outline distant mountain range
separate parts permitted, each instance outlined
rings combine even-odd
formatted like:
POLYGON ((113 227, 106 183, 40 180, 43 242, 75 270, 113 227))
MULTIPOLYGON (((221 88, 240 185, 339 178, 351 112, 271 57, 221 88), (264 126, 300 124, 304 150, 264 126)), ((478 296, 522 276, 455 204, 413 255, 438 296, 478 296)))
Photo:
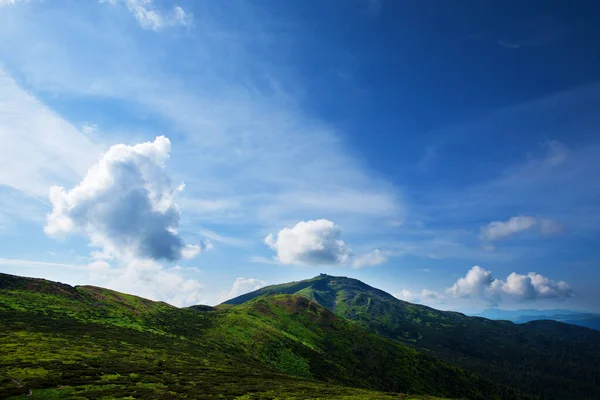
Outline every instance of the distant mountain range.
POLYGON ((308 280, 267 287, 238 297, 216 307, 196 306, 181 308, 93 286, 71 286, 50 281, 0 274, 0 398, 20 399, 28 395, 33 399, 75 398, 224 399, 430 399, 448 398, 482 400, 600 398, 600 332, 551 321, 534 321, 520 325, 438 310, 405 302, 355 279, 322 275, 308 280))
POLYGON ((561 322, 585 327, 597 330, 600 330, 600 314, 591 313, 560 309, 540 310, 532 309, 510 310, 505 310, 494 308, 490 308, 478 314, 472 315, 490 319, 499 320, 508 320, 519 324, 539 320, 552 320, 561 322))

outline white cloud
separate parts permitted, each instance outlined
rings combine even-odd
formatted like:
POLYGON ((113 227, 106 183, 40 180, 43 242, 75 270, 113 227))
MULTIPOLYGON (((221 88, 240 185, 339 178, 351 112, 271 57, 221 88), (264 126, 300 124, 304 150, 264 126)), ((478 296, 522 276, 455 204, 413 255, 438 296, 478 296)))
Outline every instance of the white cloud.
POLYGON ((165 164, 169 157, 171 145, 170 140, 161 135, 153 141, 130 146, 122 144, 115 145, 102 155, 100 161, 91 167, 83 180, 69 192, 62 187, 53 186, 50 190, 50 200, 54 208, 48 216, 45 232, 50 235, 56 235, 78 232, 88 236, 93 246, 100 247, 107 256, 126 260, 139 258, 175 260, 184 257, 189 258, 199 253, 201 249, 199 245, 185 247, 178 233, 180 214, 178 207, 173 203, 174 195, 182 188, 173 186, 165 164))
POLYGON ((509 218, 507 221, 494 221, 481 229, 481 236, 483 240, 490 241, 499 240, 533 228, 537 224, 537 220, 535 217, 527 216, 517 216, 509 218))
POLYGON ((101 272, 111 271, 105 277, 97 277, 101 285, 115 290, 134 294, 157 301, 164 301, 176 306, 184 306, 203 303, 202 291, 203 287, 197 280, 184 277, 181 270, 175 268, 167 269, 152 260, 129 260, 125 266, 116 268, 102 268, 101 272))
POLYGON ((276 251, 279 259, 283 264, 322 265, 336 265, 343 264, 349 261, 351 253, 345 242, 341 238, 341 228, 330 221, 323 219, 311 221, 302 221, 298 223, 292 228, 283 228, 277 235, 276 240, 271 233, 265 239, 265 243, 271 248, 276 251))
POLYGON ((181 258, 186 259, 190 259, 195 257, 203 251, 212 249, 213 247, 212 243, 208 240, 204 240, 200 245, 196 244, 197 245, 193 245, 187 244, 181 251, 181 258))
POLYGON ((526 275, 519 274, 515 272, 511 273, 505 280, 495 279, 490 271, 477 266, 473 266, 468 272, 465 277, 459 279, 445 292, 450 296, 458 298, 468 298, 484 300, 492 304, 497 304, 504 300, 522 301, 540 299, 565 299, 574 296, 574 292, 566 282, 562 281, 556 282, 535 272, 531 272, 526 275))
POLYGON ((174 6, 172 10, 166 13, 160 10, 154 5, 152 0, 100 0, 100 3, 107 3, 114 6, 120 2, 124 3, 127 8, 133 15, 143 29, 158 31, 166 27, 178 26, 191 27, 193 24, 193 16, 185 11, 184 9, 178 6, 174 6))
POLYGON ((320 219, 298 222, 294 227, 281 229, 275 238, 271 233, 265 238, 265 242, 269 247, 277 252, 277 257, 281 263, 313 266, 320 265, 340 265, 349 264, 357 268, 364 266, 382 263, 386 260, 379 250, 360 256, 355 255, 341 238, 341 228, 329 220, 320 219))
POLYGON ((449 290, 448 288, 448 293, 455 297, 485 297, 485 292, 488 291, 493 281, 492 273, 478 266, 473 266, 468 272, 465 277, 459 278, 449 290))
POLYGON ((509 218, 507 221, 493 221, 486 226, 481 228, 480 238, 487 243, 486 245, 493 249, 493 246, 488 243, 499 240, 533 229, 534 227, 538 227, 539 232, 543 235, 550 235, 558 233, 564 229, 563 225, 553 220, 545 218, 539 218, 531 216, 518 216, 509 218))
POLYGON ((259 279, 252 278, 238 277, 233 284, 231 290, 227 292, 222 293, 221 298, 221 302, 234 298, 243 294, 257 290, 267 285, 267 282, 259 279))
POLYGON ((85 268, 95 284, 179 306, 196 304, 202 301, 201 294, 202 285, 194 279, 186 278, 183 274, 194 270, 180 267, 166 268, 154 261, 159 259, 174 260, 182 258, 188 259, 213 246, 207 241, 193 245, 185 245, 178 234, 180 211, 173 201, 176 193, 183 189, 183 185, 174 186, 166 167, 170 154, 171 143, 166 137, 160 136, 153 141, 130 146, 123 144, 114 145, 105 153, 101 155, 99 162, 91 167, 82 181, 71 190, 55 186, 50 189, 50 198, 53 208, 47 219, 46 233, 53 236, 72 233, 80 233, 88 237, 92 246, 102 250, 91 253, 91 261, 85 268))
POLYGON ((566 282, 562 281, 555 282, 541 275, 534 272, 532 272, 527 275, 531 281, 534 288, 539 297, 546 298, 557 298, 572 297, 574 294, 573 290, 570 287, 566 282))

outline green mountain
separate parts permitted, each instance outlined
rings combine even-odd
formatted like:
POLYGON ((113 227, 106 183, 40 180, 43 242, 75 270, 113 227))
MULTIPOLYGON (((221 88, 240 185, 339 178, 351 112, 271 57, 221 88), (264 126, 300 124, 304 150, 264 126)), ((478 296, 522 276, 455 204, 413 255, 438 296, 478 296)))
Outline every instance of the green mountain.
POLYGON ((226 304, 243 304, 258 297, 276 293, 302 295, 319 303, 337 315, 379 334, 421 350, 492 380, 545 399, 600 399, 600 332, 552 321, 534 321, 518 325, 508 321, 494 321, 483 318, 470 317, 454 312, 446 312, 398 300, 389 294, 353 279, 322 274, 312 279, 280 285, 269 286, 227 301, 226 304))
POLYGON ((92 286, 73 286, 42 280, 0 274, 0 398, 63 399, 131 398, 150 399, 285 399, 429 399, 433 396, 472 399, 526 399, 523 395, 428 355, 397 341, 384 338, 358 324, 340 317, 307 296, 292 294, 275 294, 256 297, 239 305, 223 305, 218 307, 196 306, 180 309, 167 304, 92 286))

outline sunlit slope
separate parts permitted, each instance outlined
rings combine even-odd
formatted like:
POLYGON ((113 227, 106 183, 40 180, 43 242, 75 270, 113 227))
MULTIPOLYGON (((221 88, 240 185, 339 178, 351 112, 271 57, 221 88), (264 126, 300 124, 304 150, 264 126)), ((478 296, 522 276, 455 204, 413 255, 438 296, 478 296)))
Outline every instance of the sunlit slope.
POLYGON ((385 394, 368 390, 417 393, 410 398, 424 398, 428 395, 444 397, 478 399, 521 398, 517 394, 388 339, 383 338, 339 317, 320 305, 301 296, 267 296, 239 306, 230 306, 215 310, 207 307, 176 308, 166 304, 91 286, 74 287, 47 281, 0 274, 0 399, 32 393, 32 398, 162 398, 246 398, 250 399, 293 398, 301 399, 324 398, 372 399, 405 398, 399 394, 385 394))
POLYGON ((266 294, 281 293, 302 295, 323 305, 339 316, 355 322, 384 336, 429 352, 451 363, 459 365, 493 380, 548 399, 562 399, 576 397, 584 399, 600 399, 600 332, 551 321, 536 321, 520 325, 505 321, 494 321, 453 312, 446 312, 399 300, 387 293, 350 278, 322 275, 308 280, 266 287, 228 301, 227 304, 241 304, 266 294))

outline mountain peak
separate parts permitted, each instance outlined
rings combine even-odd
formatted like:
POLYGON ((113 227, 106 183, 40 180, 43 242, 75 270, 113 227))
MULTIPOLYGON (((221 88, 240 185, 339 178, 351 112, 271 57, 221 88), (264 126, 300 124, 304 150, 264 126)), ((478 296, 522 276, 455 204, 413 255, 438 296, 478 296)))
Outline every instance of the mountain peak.
POLYGON ((335 311, 337 305, 346 302, 349 298, 353 298, 361 303, 367 301, 368 298, 376 297, 387 301, 398 300, 388 293, 370 286, 359 280, 353 278, 342 276, 333 276, 322 273, 312 278, 283 284, 267 286, 252 292, 244 294, 224 302, 224 304, 241 304, 257 297, 272 294, 296 294, 311 298, 330 310, 335 311))

